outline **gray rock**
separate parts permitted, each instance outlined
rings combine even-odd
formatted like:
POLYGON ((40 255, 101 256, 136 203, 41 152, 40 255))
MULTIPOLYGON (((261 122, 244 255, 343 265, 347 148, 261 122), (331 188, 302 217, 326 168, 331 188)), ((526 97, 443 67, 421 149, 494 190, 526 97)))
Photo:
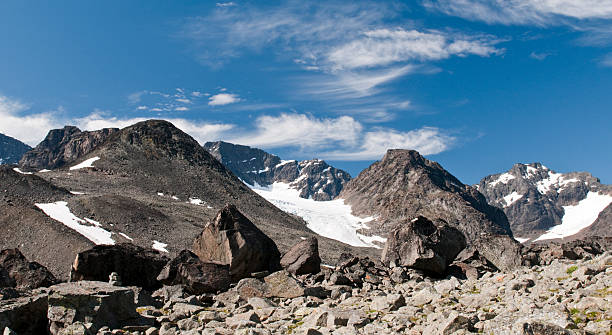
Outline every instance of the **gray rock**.
POLYGON ((206 293, 214 293, 227 290, 231 282, 228 265, 202 262, 195 254, 187 250, 182 250, 178 256, 166 264, 157 277, 157 280, 166 285, 182 285, 189 293, 198 295, 206 293))
POLYGON ((318 250, 318 241, 314 236, 298 243, 294 246, 281 258, 280 262, 281 266, 291 273, 298 275, 316 273, 320 272, 320 267, 321 261, 318 250))
POLYGON ((47 315, 47 297, 45 293, 28 297, 22 297, 0 302, 0 329, 10 328, 19 334, 45 334, 48 322, 47 315))

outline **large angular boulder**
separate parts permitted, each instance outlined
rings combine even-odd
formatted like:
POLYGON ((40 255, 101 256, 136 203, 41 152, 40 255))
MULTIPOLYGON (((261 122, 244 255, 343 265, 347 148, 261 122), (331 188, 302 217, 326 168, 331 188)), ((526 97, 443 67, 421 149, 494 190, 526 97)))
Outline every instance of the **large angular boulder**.
POLYGON ((40 287, 47 287, 58 282, 53 274, 40 264, 35 262, 29 262, 19 249, 5 249, 0 252, 0 287, 14 287, 18 289, 32 289, 40 287))
POLYGON ((71 281, 91 280, 92 281, 108 281, 111 273, 116 272, 119 276, 124 286, 137 286, 149 290, 153 290, 162 287, 156 278, 169 259, 156 250, 144 248, 128 243, 114 245, 98 245, 90 249, 77 254, 76 258, 72 266, 70 277, 71 281))
POLYGON ((298 243, 294 246, 281 258, 280 263, 283 268, 296 275, 316 273, 320 272, 321 259, 318 250, 318 241, 314 236, 298 243))
POLYGON ((141 325, 143 320, 136 311, 136 306, 134 302, 134 292, 128 288, 114 286, 106 282, 88 281, 75 282, 58 284, 49 288, 47 317, 49 321, 50 333, 54 335, 62 333, 64 329, 76 323, 82 323, 89 333, 96 334, 101 327, 107 326, 112 329, 124 327, 141 325))
POLYGON ((4 330, 6 326, 18 334, 46 334, 48 321, 47 316, 47 294, 36 294, 34 295, 13 299, 0 303, 0 330, 4 330))
POLYGON ((272 272, 280 268, 280 253, 274 241, 266 235, 232 205, 226 205, 217 215, 214 220, 207 224, 200 235, 195 239, 192 250, 202 262, 214 262, 229 265, 231 279, 236 282, 243 278, 249 277, 253 272, 268 271, 272 272))
POLYGON ((388 239, 382 254, 382 262, 386 264, 394 264, 400 266, 405 266, 430 272, 436 274, 444 274, 447 267, 466 246, 466 240, 464 235, 458 230, 441 221, 437 225, 423 216, 420 216, 407 223, 396 226, 393 231, 389 234, 388 239))
POLYGON ((195 295, 199 295, 205 293, 214 293, 227 290, 231 282, 229 272, 229 266, 224 264, 202 262, 195 254, 187 250, 182 250, 178 256, 166 264, 156 279, 166 286, 181 285, 188 292, 195 295))

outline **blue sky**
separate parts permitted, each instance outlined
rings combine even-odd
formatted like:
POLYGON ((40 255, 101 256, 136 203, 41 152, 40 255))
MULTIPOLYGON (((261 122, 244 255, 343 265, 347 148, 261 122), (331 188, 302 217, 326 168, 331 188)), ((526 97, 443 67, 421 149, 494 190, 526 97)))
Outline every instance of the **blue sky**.
POLYGON ((50 129, 73 123, 83 129, 126 126, 142 119, 157 118, 168 119, 200 141, 223 140, 259 147, 288 159, 323 158, 354 175, 382 156, 387 148, 415 148, 442 165, 466 183, 475 183, 486 175, 508 170, 514 163, 539 161, 558 172, 589 171, 606 183, 612 183, 612 112, 612 0, 426 0, 410 2, 320 2, 305 5, 303 1, 274 2, 150 1, 65 1, 61 3, 9 0, 0 2, 0 131, 35 146, 50 129))

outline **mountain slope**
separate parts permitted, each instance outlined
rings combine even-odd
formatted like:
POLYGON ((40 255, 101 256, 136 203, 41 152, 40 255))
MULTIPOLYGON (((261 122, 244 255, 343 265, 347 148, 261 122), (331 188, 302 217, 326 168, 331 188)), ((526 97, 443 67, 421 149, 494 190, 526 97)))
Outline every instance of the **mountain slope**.
POLYGON ((75 161, 80 157, 88 153, 108 138, 113 133, 119 130, 115 128, 108 128, 95 131, 82 131, 76 127, 72 126, 65 126, 64 128, 51 130, 43 141, 34 148, 26 153, 19 162, 21 168, 27 171, 32 171, 44 169, 53 169, 58 168, 75 161))
POLYGON ((14 164, 18 163, 22 156, 31 148, 27 145, 18 140, 0 133, 0 164, 14 164))
MULTIPOLYGON (((597 218, 600 212, 612 202, 612 186, 600 184, 600 180, 585 172, 557 173, 539 163, 530 164, 516 164, 507 172, 488 176, 482 179, 477 187, 491 205, 497 206, 503 209, 509 220, 514 234, 522 238, 538 238, 545 239, 567 237, 592 224, 597 218), (542 235, 551 229, 551 234, 542 235)), ((603 224, 603 218, 598 225, 603 224)))
POLYGON ((206 149, 242 180, 252 186, 269 186, 276 182, 289 184, 290 188, 298 190, 299 196, 306 199, 311 198, 317 201, 324 201, 333 199, 339 194, 342 188, 350 179, 350 175, 346 172, 328 165, 325 161, 316 159, 300 161, 285 161, 260 149, 219 141, 205 143, 204 148, 206 149))
POLYGON ((512 267, 518 264, 518 246, 511 238, 512 234, 507 218, 501 210, 488 204, 483 196, 473 187, 465 185, 445 170, 437 163, 426 159, 417 152, 409 150, 389 150, 381 161, 375 162, 347 184, 339 196, 352 206, 353 213, 362 216, 371 216, 375 218, 364 231, 370 231, 384 236, 397 224, 402 224, 419 215, 433 219, 441 219, 455 226, 465 234, 470 246, 479 248, 481 253, 498 267, 512 267))
MULTIPOLYGON (((302 238, 316 236, 301 219, 281 211, 251 190, 188 135, 166 121, 149 120, 114 132, 102 143, 76 161, 66 166, 36 175, 73 193, 63 199, 36 204, 50 217, 76 230, 91 241, 97 243, 110 243, 131 242, 146 247, 151 247, 174 255, 181 250, 190 248, 195 237, 220 208, 229 203, 234 205, 277 243, 281 251, 287 250, 302 238)), ((325 251, 324 261, 334 263, 341 252, 373 256, 375 251, 369 248, 356 248, 334 241, 319 237, 320 248, 325 251)))

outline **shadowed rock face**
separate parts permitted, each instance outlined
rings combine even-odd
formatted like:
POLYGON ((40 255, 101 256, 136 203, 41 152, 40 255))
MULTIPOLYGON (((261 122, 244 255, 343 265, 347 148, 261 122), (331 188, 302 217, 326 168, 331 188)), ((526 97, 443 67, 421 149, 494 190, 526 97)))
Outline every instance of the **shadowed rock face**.
POLYGON ((21 158, 31 147, 25 144, 18 140, 0 133, 0 164, 14 164, 18 163, 21 158))
POLYGON ((107 282, 111 273, 115 272, 119 274, 121 282, 126 286, 136 286, 151 290, 159 288, 162 285, 155 279, 169 259, 155 250, 147 249, 128 243, 115 245, 98 245, 89 250, 83 251, 77 255, 72 266, 71 275, 71 281, 89 280, 107 282))
MULTIPOLYGON (((458 229, 465 235, 468 246, 476 248, 482 243, 491 243, 488 237, 501 236, 493 242, 510 245, 517 243, 512 240, 512 233, 507 219, 503 211, 488 204, 483 196, 475 188, 463 184, 437 163, 424 158, 418 152, 410 150, 389 150, 382 160, 373 164, 348 183, 339 196, 352 206, 353 213, 360 216, 375 216, 370 233, 386 236, 397 225, 420 215, 435 221, 439 219, 458 229)), ((512 254, 503 255, 496 251, 493 246, 485 256, 498 267, 503 268, 520 264, 518 249, 512 254)))
POLYGON ((17 249, 5 249, 0 252, 0 287, 14 287, 18 289, 32 289, 40 287, 49 287, 57 282, 56 277, 43 266, 35 262, 29 262, 21 252, 17 249))
MULTIPOLYGON (((490 175, 482 179, 476 187, 485 197, 490 204, 502 208, 509 220, 514 236, 526 238, 539 236, 551 228, 560 224, 565 213, 564 206, 571 206, 576 205, 582 200, 586 198, 589 192, 597 192, 601 194, 612 194, 612 186, 601 184, 599 179, 586 172, 580 172, 558 173, 539 163, 523 164, 514 164, 511 169, 503 173, 490 175)), ((610 236, 612 221, 608 220, 605 226, 601 220, 592 230, 586 230, 579 236, 610 236)), ((600 213, 605 217, 605 210, 600 213)))
POLYGON ((248 276, 252 273, 262 271, 274 271, 280 269, 280 253, 275 243, 232 205, 226 205, 204 229, 194 242, 193 247, 194 252, 203 262, 216 262, 229 265, 232 280, 237 281, 248 276))
POLYGON ((51 130, 43 141, 34 148, 23 155, 19 163, 22 168, 29 170, 54 169, 62 167, 75 161, 79 158, 89 153, 96 147, 102 143, 112 134, 120 130, 115 128, 107 128, 95 131, 82 131, 76 127, 72 126, 65 126, 64 128, 51 130))
POLYGON ((464 235, 458 230, 443 222, 439 222, 437 226, 431 221, 424 217, 420 216, 409 222, 397 225, 395 229, 390 233, 382 255, 382 262, 386 264, 393 263, 400 266, 405 266, 430 272, 440 275, 444 274, 448 265, 452 263, 456 256, 466 247, 466 243, 464 235))
POLYGON ((156 279, 168 286, 177 285, 181 285, 191 294, 198 295, 206 293, 215 293, 227 290, 231 284, 228 265, 202 262, 195 254, 187 250, 182 250, 176 258, 167 263, 156 279))
POLYGON ((219 141, 205 143, 204 147, 217 159, 221 162, 237 176, 248 184, 266 186, 277 182, 288 183, 293 188, 298 190, 300 197, 320 201, 332 200, 339 194, 343 187, 351 178, 347 172, 328 165, 325 161, 316 159, 299 161, 283 161, 279 157, 256 148, 219 141))

